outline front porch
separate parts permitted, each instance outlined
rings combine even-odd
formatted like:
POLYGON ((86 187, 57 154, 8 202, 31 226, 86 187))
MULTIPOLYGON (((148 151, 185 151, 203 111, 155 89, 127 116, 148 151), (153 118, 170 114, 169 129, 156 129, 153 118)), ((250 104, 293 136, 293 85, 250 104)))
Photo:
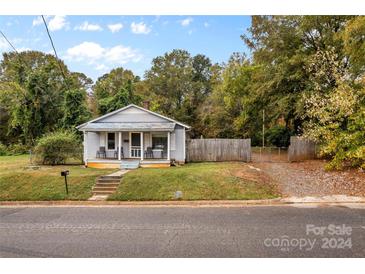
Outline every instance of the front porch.
POLYGON ((104 168, 122 168, 124 162, 127 166, 131 163, 137 161, 139 167, 161 167, 170 166, 171 158, 170 152, 173 147, 171 147, 171 132, 169 131, 112 131, 86 131, 84 137, 84 148, 88 148, 84 153, 84 157, 85 165, 89 167, 104 168))
POLYGON ((87 167, 98 168, 121 168, 123 164, 130 162, 131 163, 138 161, 140 167, 169 167, 171 164, 171 160, 163 159, 147 159, 141 160, 130 158, 128 159, 124 159, 120 160, 116 159, 89 159, 86 165, 87 167))

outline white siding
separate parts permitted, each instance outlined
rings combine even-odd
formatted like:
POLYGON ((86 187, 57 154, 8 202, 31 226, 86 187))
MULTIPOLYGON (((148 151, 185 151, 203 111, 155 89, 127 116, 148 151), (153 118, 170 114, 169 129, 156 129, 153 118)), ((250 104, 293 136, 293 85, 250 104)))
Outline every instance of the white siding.
POLYGON ((146 123, 151 122, 171 122, 167 120, 147 112, 137 108, 133 107, 132 107, 100 120, 96 122, 98 123, 109 122, 120 122, 118 123, 125 122, 135 123, 142 122, 146 123))
POLYGON ((174 132, 172 132, 170 136, 170 150, 176 150, 176 133, 174 132))
MULTIPOLYGON (((185 139, 185 128, 181 126, 177 125, 176 126, 174 132, 173 132, 175 136, 175 149, 174 151, 171 147, 170 149, 171 153, 171 159, 175 159, 177 161, 184 162, 185 160, 185 151, 184 153, 185 147, 185 143, 184 145, 185 139)), ((172 133, 171 137, 173 135, 172 133)))
POLYGON ((98 151, 100 144, 100 135, 99 133, 91 132, 87 132, 87 150, 86 148, 87 154, 87 159, 95 159, 96 155, 97 150, 98 151))

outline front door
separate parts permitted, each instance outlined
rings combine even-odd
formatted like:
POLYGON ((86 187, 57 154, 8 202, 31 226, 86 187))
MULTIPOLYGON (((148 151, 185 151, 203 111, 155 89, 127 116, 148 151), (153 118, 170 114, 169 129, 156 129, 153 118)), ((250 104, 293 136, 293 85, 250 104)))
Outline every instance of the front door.
POLYGON ((133 158, 140 158, 141 156, 141 133, 139 132, 132 132, 130 138, 131 139, 130 144, 130 157, 133 158))

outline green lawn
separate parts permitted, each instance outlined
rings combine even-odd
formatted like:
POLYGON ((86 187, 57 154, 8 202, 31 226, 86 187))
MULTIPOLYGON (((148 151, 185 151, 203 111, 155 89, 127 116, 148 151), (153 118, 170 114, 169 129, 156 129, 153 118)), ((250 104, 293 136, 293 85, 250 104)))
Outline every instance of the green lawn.
POLYGON ((179 167, 148 169, 140 169, 131 171, 124 176, 117 192, 108 198, 111 200, 173 200, 175 191, 183 191, 183 200, 192 200, 243 199, 266 199, 278 197, 278 194, 274 186, 255 177, 247 166, 241 163, 193 163, 179 167))
POLYGON ((29 164, 29 157, 25 155, 19 156, 0 156, 0 201, 9 200, 85 200, 91 196, 91 191, 96 177, 105 174, 111 173, 113 170, 85 168, 82 166, 43 166, 38 170, 25 169, 29 164), (70 176, 68 176, 69 196, 65 194, 64 178, 60 176, 60 171, 64 169, 70 170, 70 176))

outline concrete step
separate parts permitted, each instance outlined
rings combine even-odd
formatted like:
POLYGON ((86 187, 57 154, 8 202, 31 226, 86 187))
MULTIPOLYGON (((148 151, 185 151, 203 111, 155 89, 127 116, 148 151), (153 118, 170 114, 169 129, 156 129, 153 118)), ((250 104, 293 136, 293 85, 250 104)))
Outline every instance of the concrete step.
POLYGON ((122 176, 111 176, 103 175, 98 178, 102 179, 106 179, 108 180, 112 179, 116 180, 120 180, 122 176))
POLYGON ((94 187, 93 188, 93 192, 98 191, 112 191, 112 192, 116 191, 117 187, 104 187, 96 186, 94 187))
POLYGON ((109 181, 101 180, 97 180, 96 183, 111 184, 118 184, 121 182, 119 181, 109 181))
POLYGON ((95 195, 107 195, 112 194, 116 191, 112 190, 114 191, 106 190, 100 190, 94 191, 93 189, 92 193, 95 195))
POLYGON ((98 182, 94 185, 97 186, 102 186, 111 187, 115 186, 115 187, 119 186, 120 183, 118 182, 113 183, 115 182, 98 182))
POLYGON ((124 169, 135 169, 139 168, 140 164, 140 160, 125 160, 123 161, 122 159, 121 164, 121 168, 124 169))

